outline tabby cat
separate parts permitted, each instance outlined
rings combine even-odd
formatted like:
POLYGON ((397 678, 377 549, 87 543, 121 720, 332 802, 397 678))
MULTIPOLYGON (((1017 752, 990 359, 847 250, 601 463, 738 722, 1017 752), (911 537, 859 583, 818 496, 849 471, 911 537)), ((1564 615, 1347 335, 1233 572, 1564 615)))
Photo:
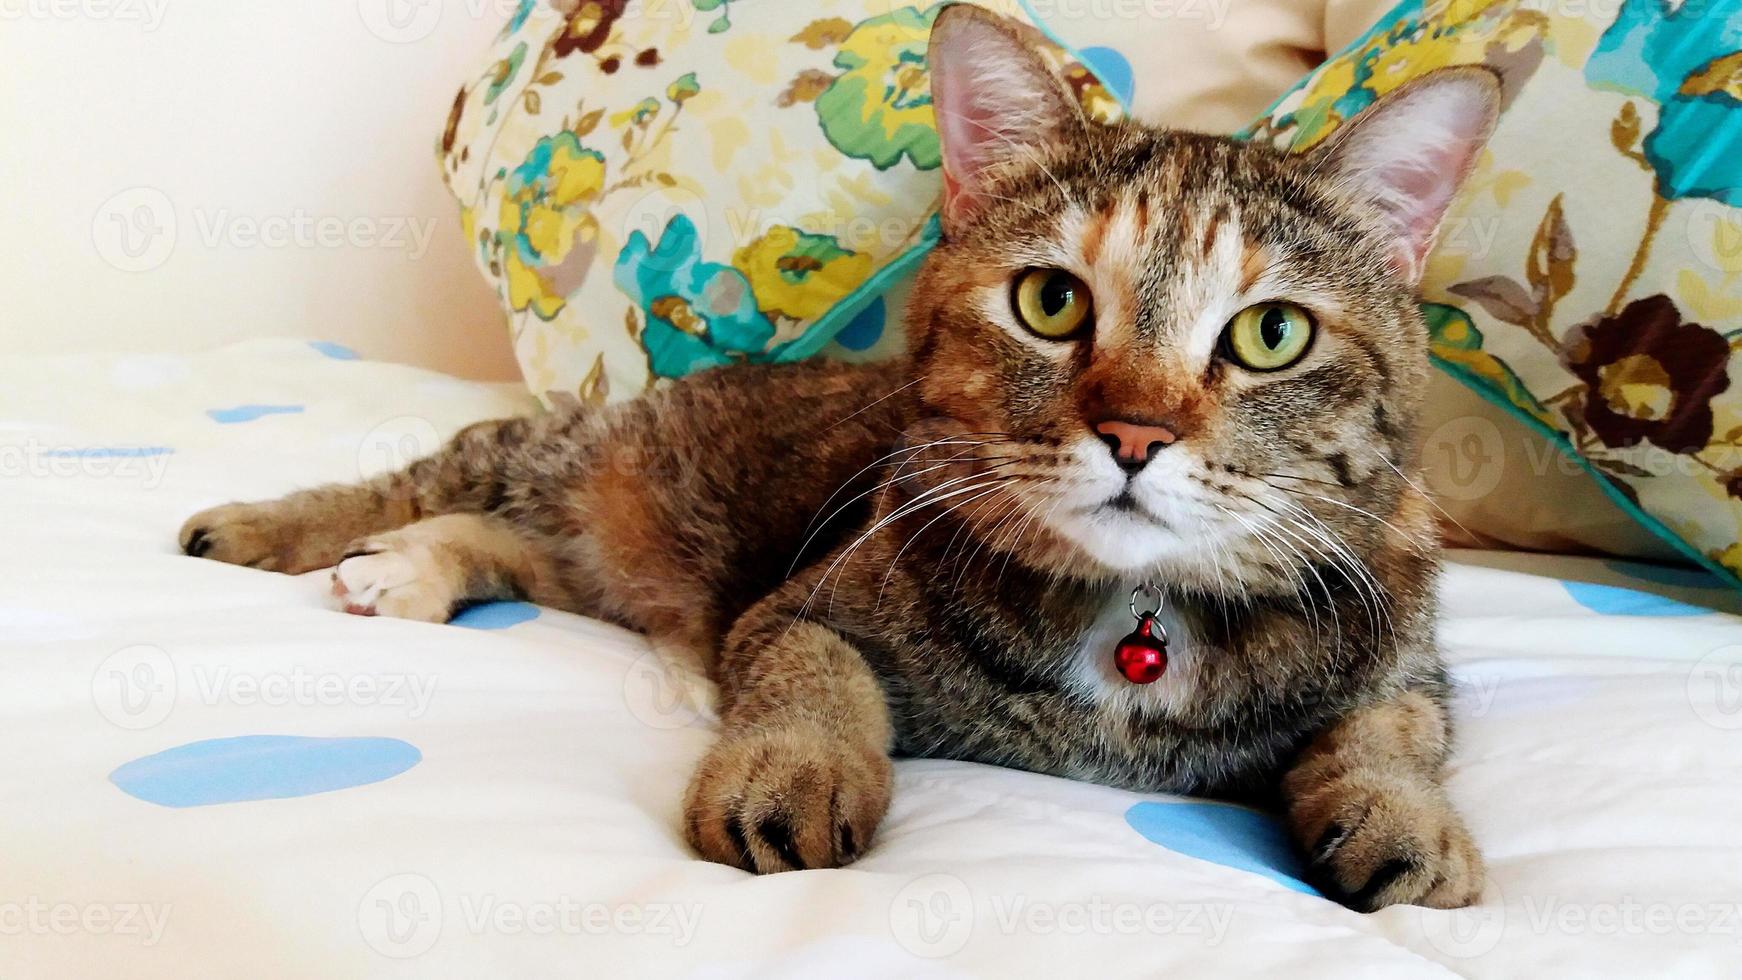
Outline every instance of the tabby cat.
POLYGON ((944 10, 931 38, 932 91, 944 155, 943 237, 920 272, 907 317, 908 354, 894 363, 732 367, 705 372, 626 404, 474 424, 436 455, 361 485, 313 488, 273 502, 227 504, 193 516, 180 532, 186 554, 294 574, 334 565, 333 590, 349 611, 440 622, 468 603, 515 597, 608 619, 702 651, 720 688, 721 735, 693 776, 682 815, 688 839, 705 858, 759 872, 842 866, 867 849, 891 796, 892 755, 976 760, 1141 790, 1220 795, 1279 808, 1320 887, 1352 907, 1467 905, 1483 888, 1483 861, 1441 783, 1448 750, 1447 682, 1434 644, 1436 529, 1412 439, 1429 364, 1414 293, 1439 222, 1496 120, 1499 85, 1485 69, 1442 70, 1388 95, 1309 153, 1129 124, 1091 125, 1020 26, 965 4, 944 10), (1114 666, 1114 648, 1133 627, 1133 593, 1168 636, 1166 668, 1153 683, 1133 683, 1114 666))

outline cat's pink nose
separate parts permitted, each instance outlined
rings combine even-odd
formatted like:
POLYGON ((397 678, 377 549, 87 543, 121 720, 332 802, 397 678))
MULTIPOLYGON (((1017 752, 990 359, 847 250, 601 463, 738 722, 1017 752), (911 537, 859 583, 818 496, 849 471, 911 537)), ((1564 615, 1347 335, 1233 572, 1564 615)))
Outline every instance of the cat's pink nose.
POLYGON ((1169 428, 1114 419, 1099 422, 1094 425, 1094 431, 1113 453, 1116 461, 1124 469, 1133 473, 1142 468, 1159 449, 1175 441, 1177 437, 1169 428))

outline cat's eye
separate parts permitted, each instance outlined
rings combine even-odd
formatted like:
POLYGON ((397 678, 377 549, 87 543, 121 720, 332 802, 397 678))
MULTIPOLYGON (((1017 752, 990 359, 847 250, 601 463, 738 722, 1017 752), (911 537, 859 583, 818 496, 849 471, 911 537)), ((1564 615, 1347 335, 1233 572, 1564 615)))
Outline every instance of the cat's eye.
POLYGON ((1016 281, 1013 293, 1013 305, 1018 318, 1027 329, 1039 336, 1051 339, 1066 339, 1075 334, 1090 321, 1092 313, 1092 296, 1087 286, 1076 277, 1062 270, 1035 268, 1023 272, 1016 281))
POLYGON ((1304 309, 1292 303, 1274 302, 1253 305, 1239 312, 1228 324, 1223 338, 1228 356, 1241 365, 1253 371, 1273 371, 1285 368, 1300 360, 1310 345, 1316 329, 1313 317, 1304 309))

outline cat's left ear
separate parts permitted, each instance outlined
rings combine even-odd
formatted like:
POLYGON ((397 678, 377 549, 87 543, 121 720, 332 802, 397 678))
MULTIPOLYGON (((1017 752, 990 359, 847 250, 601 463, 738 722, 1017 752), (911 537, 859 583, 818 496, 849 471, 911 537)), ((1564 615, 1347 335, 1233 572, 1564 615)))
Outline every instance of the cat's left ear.
POLYGON ((1076 99, 1056 72, 1042 60, 1012 22, 981 7, 959 3, 945 7, 936 18, 929 41, 928 60, 932 101, 940 143, 945 187, 942 218, 946 233, 964 226, 985 203, 991 176, 1001 167, 1018 164, 1055 142, 1067 127, 1082 127, 1085 122, 1076 99))
POLYGON ((1314 154, 1317 173, 1338 176, 1349 190, 1378 209, 1395 233, 1391 264, 1412 283, 1419 282, 1444 214, 1475 163, 1498 119, 1501 91, 1498 77, 1486 68, 1471 66, 1437 70, 1399 88, 1342 125, 1314 154))

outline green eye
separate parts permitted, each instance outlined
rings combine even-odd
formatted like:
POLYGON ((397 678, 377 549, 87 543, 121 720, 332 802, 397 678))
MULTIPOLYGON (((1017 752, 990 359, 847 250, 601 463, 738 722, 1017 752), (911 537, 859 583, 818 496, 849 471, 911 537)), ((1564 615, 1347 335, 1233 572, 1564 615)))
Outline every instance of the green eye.
POLYGON ((1253 371, 1273 371, 1288 367, 1299 360, 1308 350, 1316 329, 1313 319, 1306 310, 1294 304, 1278 302, 1258 304, 1242 310, 1228 324, 1224 337, 1227 351, 1234 361, 1253 371))
POLYGON ((1092 298, 1087 286, 1070 273, 1055 269, 1030 269, 1020 275, 1015 284, 1013 305, 1018 318, 1032 333, 1050 339, 1067 339, 1091 319, 1092 298))

